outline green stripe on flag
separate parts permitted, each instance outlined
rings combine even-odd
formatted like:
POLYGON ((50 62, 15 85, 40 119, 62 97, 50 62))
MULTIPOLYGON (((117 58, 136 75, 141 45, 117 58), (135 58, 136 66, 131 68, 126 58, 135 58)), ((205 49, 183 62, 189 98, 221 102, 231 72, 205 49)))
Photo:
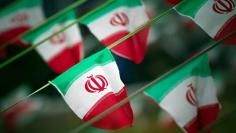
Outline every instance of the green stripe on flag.
POLYGON ((174 7, 178 12, 185 16, 189 16, 193 18, 194 18, 196 14, 200 9, 207 1, 208 0, 185 0, 183 1, 174 7))
POLYGON ((22 40, 27 41, 29 43, 33 43, 35 40, 36 39, 43 34, 49 30, 49 29, 58 24, 62 24, 68 22, 68 21, 72 21, 76 19, 76 15, 74 10, 72 10, 70 11, 65 14, 62 15, 64 16, 59 16, 58 18, 54 19, 51 21, 50 21, 36 29, 34 31, 27 34, 25 34, 22 36, 22 40))
POLYGON ((51 82, 58 90, 61 94, 65 95, 67 91, 73 82, 77 79, 82 75, 89 71, 90 70, 97 66, 103 66, 109 63, 114 62, 114 59, 109 49, 105 48, 104 50, 100 51, 93 55, 85 59, 79 63, 75 65, 65 72, 57 77, 57 78, 51 81, 51 82))
POLYGON ((0 14, 1 18, 6 16, 12 13, 14 13, 19 10, 23 9, 32 8, 39 6, 43 5, 42 4, 42 1, 40 0, 19 0, 15 2, 5 8, 1 10, 0 9, 0 14))
POLYGON ((82 20, 81 19, 81 23, 86 24, 88 24, 101 17, 112 11, 118 9, 116 8, 125 7, 131 7, 142 6, 142 4, 140 0, 113 0, 113 2, 109 5, 103 8, 95 13, 90 15, 82 20))
POLYGON ((207 77, 211 75, 211 71, 208 64, 208 58, 207 54, 205 54, 201 56, 192 61, 173 73, 162 80, 154 85, 146 89, 144 93, 149 96, 150 96, 159 103, 161 102, 163 98, 179 84, 186 79, 192 76, 194 76, 207 77))

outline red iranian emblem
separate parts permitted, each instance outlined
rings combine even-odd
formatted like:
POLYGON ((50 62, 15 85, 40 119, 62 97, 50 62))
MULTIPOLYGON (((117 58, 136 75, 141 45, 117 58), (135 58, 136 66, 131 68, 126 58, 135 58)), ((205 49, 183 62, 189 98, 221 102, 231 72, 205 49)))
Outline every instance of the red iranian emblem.
POLYGON ((214 11, 220 14, 225 14, 230 12, 234 10, 235 6, 235 4, 233 0, 215 0, 215 4, 214 2, 212 9, 213 8, 214 11))
POLYGON ((21 14, 17 14, 10 19, 11 23, 25 23, 29 18, 28 19, 29 16, 25 13, 19 13, 21 14))
MULTIPOLYGON (((51 44, 55 44, 55 45, 59 44, 63 44, 65 42, 66 38, 66 36, 64 32, 62 32, 54 36, 49 40, 51 44)), ((57 25, 53 30, 52 34, 53 33, 55 33, 59 31, 63 26, 64 25, 57 25)))
POLYGON ((197 106, 197 102, 196 95, 195 96, 196 89, 193 85, 192 83, 188 85, 188 88, 186 92, 186 98, 189 103, 194 106, 197 106))
POLYGON ((110 23, 111 25, 116 26, 127 26, 125 25, 129 24, 129 19, 127 15, 123 12, 117 12, 117 14, 116 12, 112 18, 111 17, 110 23))
POLYGON ((61 44, 65 42, 65 38, 66 38, 64 33, 62 33, 64 32, 60 33, 54 36, 50 39, 50 43, 55 44, 61 44))
POLYGON ((91 92, 89 93, 93 93, 98 92, 98 93, 106 89, 108 85, 108 83, 105 77, 101 75, 95 75, 97 76, 90 75, 92 76, 87 77, 88 79, 85 84, 85 87, 86 91, 91 92))

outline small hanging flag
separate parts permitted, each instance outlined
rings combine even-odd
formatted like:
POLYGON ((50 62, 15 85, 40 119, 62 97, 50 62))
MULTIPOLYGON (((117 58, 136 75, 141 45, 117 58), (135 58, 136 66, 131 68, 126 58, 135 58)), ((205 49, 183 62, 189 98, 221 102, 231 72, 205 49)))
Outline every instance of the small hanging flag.
MULTIPOLYGON (((182 15, 185 16, 189 17, 203 29, 208 35, 217 40, 221 39, 225 36, 236 30, 236 10, 235 6, 236 2, 235 0, 186 0, 175 6, 176 11, 182 15)), ((236 35, 235 35, 223 42, 226 44, 236 44, 236 35)))
MULTIPOLYGON (((64 31, 53 37, 36 48, 37 51, 40 55, 48 64, 50 68, 52 68, 55 72, 60 73, 64 72, 72 66, 79 62, 83 57, 83 53, 82 48, 83 47, 82 42, 80 31, 77 25, 73 25, 64 31)), ((29 34, 23 36, 22 39, 23 40, 27 43, 36 44, 38 43, 47 37, 55 33, 60 30, 64 27, 70 24, 76 20, 76 16, 74 11, 72 10, 54 20, 43 25, 39 28, 33 32, 29 34)))
MULTIPOLYGON (((0 46, 17 37, 24 32, 30 29, 39 25, 44 19, 44 17, 42 7, 42 1, 40 0, 19 0, 5 8, 0 11, 0 46)), ((6 55, 6 51, 5 53, 3 48, 0 51, 0 57, 6 55)), ((22 45, 21 41, 18 39, 16 44, 22 45)))
MULTIPOLYGON (((108 46, 115 42, 136 29, 138 27, 148 21, 149 19, 144 7, 140 0, 115 0, 110 4, 97 12, 87 17, 80 22, 87 25, 91 32, 106 46, 108 46)), ((112 52, 120 56, 128 59, 136 63, 141 63, 144 58, 146 52, 148 39, 149 27, 142 30, 124 41, 116 46, 112 48, 112 52)))
MULTIPOLYGON (((127 94, 125 86, 120 78, 119 71, 113 57, 108 49, 105 49, 85 59, 52 81, 51 82, 58 90, 60 92, 64 99, 77 116, 85 121, 85 122, 89 120, 98 115, 106 110, 110 107, 118 103, 122 100, 127 97, 127 94)), ((126 103, 117 109, 96 122, 92 126, 103 129, 118 129, 127 126, 131 126, 133 119, 133 113, 131 108, 130 103, 126 103)))
POLYGON ((204 128, 208 127, 211 124, 216 120, 219 110, 219 105, 216 94, 216 89, 214 83, 208 63, 208 59, 207 54, 205 54, 190 62, 183 67, 174 72, 161 81, 146 89, 145 94, 150 97, 158 103, 160 107, 167 111, 173 118, 179 126, 183 128, 183 130, 189 133, 197 133, 204 128))

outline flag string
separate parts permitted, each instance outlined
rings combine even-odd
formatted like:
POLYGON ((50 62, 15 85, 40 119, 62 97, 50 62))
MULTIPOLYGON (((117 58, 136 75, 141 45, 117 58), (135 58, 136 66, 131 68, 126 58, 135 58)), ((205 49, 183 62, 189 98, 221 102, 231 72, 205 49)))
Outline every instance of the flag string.
POLYGON ((50 83, 48 83, 46 84, 35 91, 25 97, 24 97, 20 99, 16 102, 12 104, 1 110, 1 113, 4 113, 5 112, 16 105, 24 101, 33 95, 41 91, 50 85, 50 83))
POLYGON ((17 39, 29 34, 30 34, 43 26, 52 21, 60 16, 64 15, 64 14, 73 9, 83 4, 89 0, 78 0, 78 1, 73 3, 69 6, 57 13, 51 16, 42 23, 36 27, 30 30, 24 32, 18 36, 13 38, 2 45, 1 44, 0 49, 2 49, 9 45, 9 44, 14 43, 17 39))
POLYGON ((107 1, 100 6, 91 11, 90 11, 84 15, 78 18, 73 22, 65 26, 61 29, 54 33, 43 39, 37 43, 34 44, 30 47, 21 52, 7 60, 0 64, 0 69, 1 69, 6 66, 23 56, 35 49, 37 47, 53 37, 64 31, 75 24, 76 24, 82 20, 83 19, 98 11, 108 5, 115 0, 109 0, 107 1))
MULTIPOLYGON (((110 49, 114 47, 120 43, 124 41, 138 32, 150 25, 153 24, 162 18, 162 17, 167 15, 171 13, 172 10, 173 12, 173 8, 170 8, 154 18, 148 21, 142 25, 136 28, 136 29, 125 36, 121 38, 120 39, 113 43, 109 46, 107 47, 110 49)), ((38 43, 27 49, 23 51, 17 55, 13 57, 7 61, 1 64, 0 65, 0 69, 5 66, 24 55, 36 47, 41 44, 49 38, 55 35, 53 33, 52 35, 46 38, 38 43)), ((9 106, 4 109, 1 110, 2 113, 5 112, 12 107, 21 102, 25 100, 31 96, 35 94, 41 90, 47 87, 49 85, 47 84, 45 85, 39 89, 25 97, 13 104, 9 106)), ((102 5, 81 17, 76 20, 79 22, 81 20, 90 15, 99 10, 105 6, 111 3, 114 0, 110 0, 108 1, 102 5)), ((70 26, 76 23, 78 23, 76 22, 71 23, 71 24, 64 27, 60 30, 55 33, 56 34, 57 34, 63 31, 70 26)))
POLYGON ((118 103, 112 106, 103 112, 89 120, 80 126, 76 128, 72 131, 69 133, 76 133, 80 131, 89 126, 95 122, 99 120, 108 114, 119 108, 119 107, 123 105, 134 98, 135 97, 140 94, 146 89, 156 83, 164 79, 168 76, 193 60, 205 53, 209 51, 217 46, 221 43, 228 39, 234 35, 236 35, 236 31, 235 31, 228 34, 218 41, 213 41, 215 42, 205 48, 201 51, 197 53, 193 56, 188 59, 162 75, 151 82, 147 84, 130 95, 129 96, 118 103))

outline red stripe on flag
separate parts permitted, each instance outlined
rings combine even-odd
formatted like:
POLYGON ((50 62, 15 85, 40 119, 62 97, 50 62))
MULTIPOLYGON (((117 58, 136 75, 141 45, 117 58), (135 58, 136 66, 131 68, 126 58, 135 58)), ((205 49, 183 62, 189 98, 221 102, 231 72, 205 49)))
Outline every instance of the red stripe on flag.
MULTIPOLYGON (((142 62, 142 61, 144 58, 146 52, 147 46, 148 36, 150 27, 147 27, 121 43, 112 48, 112 52, 120 56, 128 59, 132 61, 137 64, 142 62)), ((115 42, 121 38, 125 36, 130 33, 127 31, 120 31, 108 37, 101 41, 105 46, 108 46, 115 42)))
MULTIPOLYGON (((218 32, 215 37, 216 40, 220 40, 221 39, 232 32, 234 32, 236 29, 236 15, 235 15, 229 19, 221 28, 218 32)), ((231 45, 236 45, 236 35, 232 36, 229 40, 228 38, 225 42, 224 40, 224 44, 231 45)))
MULTIPOLYGON (((32 28, 28 26, 22 26, 20 27, 19 27, 7 30, 7 31, 1 33, 0 36, 0 45, 1 45, 9 41, 11 41, 11 39, 16 39, 14 38, 18 37, 23 33, 32 28)), ((21 39, 17 38, 17 41, 15 45, 19 45, 21 46, 24 44, 16 44, 21 41, 18 41, 21 39)))
POLYGON ((63 50, 55 56, 49 61, 48 62, 49 67, 53 69, 56 73, 62 73, 71 67, 76 64, 80 61, 82 57, 81 56, 81 48, 79 47, 83 46, 79 43, 78 43, 71 48, 67 48, 63 50))
POLYGON ((194 117, 190 122, 183 127, 187 132, 188 133, 198 133, 199 129, 199 127, 198 118, 196 117, 194 117))
MULTIPOLYGON (((216 121, 220 107, 219 104, 214 104, 210 105, 207 105, 199 108, 198 111, 198 118, 200 129, 207 128, 207 126, 208 126, 216 121)), ((211 130, 207 131, 210 132, 210 131, 211 130)))
MULTIPOLYGON (((131 108, 130 103, 127 103, 125 104, 109 114, 106 115, 106 116, 94 123, 93 124, 94 127, 105 129, 117 129, 131 125, 133 121, 133 112, 131 108)), ((125 86, 121 91, 116 94, 115 94, 111 92, 102 97, 90 110, 84 117, 83 120, 86 121, 87 121, 98 115, 103 112, 110 107, 118 103, 123 99, 127 97, 127 92, 126 94, 125 86)))
POLYGON ((210 131, 210 127, 208 127, 208 126, 216 121, 220 107, 219 104, 213 104, 209 105, 203 106, 198 109, 198 115, 187 124, 184 127, 184 128, 187 132, 188 133, 197 133, 202 130, 206 128, 208 128, 207 132, 211 132, 210 131))
POLYGON ((180 2, 182 1, 180 0, 166 0, 166 3, 171 5, 175 5, 179 3, 180 2))

